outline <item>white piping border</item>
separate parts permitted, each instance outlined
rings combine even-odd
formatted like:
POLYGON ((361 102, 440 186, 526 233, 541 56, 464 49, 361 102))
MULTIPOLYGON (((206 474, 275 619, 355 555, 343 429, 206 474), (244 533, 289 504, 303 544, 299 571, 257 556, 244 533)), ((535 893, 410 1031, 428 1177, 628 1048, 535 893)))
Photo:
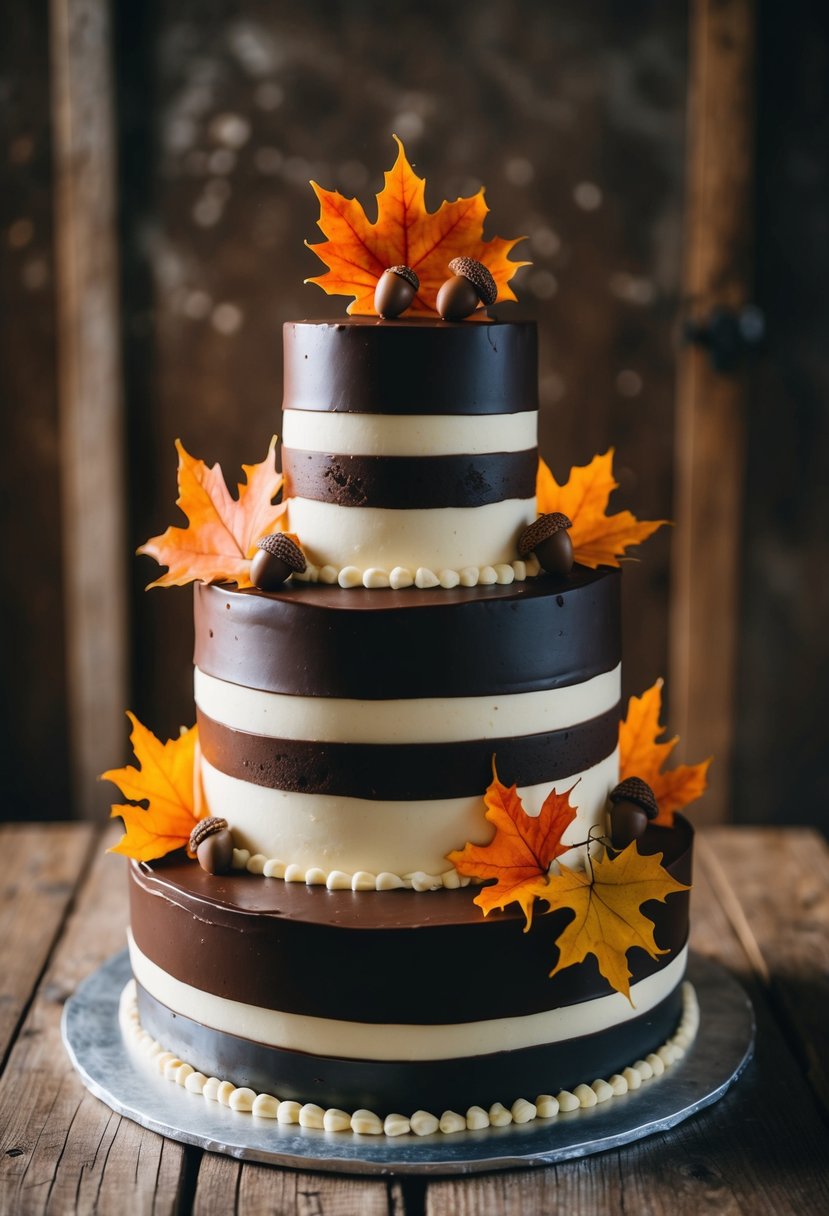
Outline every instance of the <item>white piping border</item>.
POLYGON ((420 1109, 409 1116, 393 1113, 382 1119, 372 1111, 360 1110, 350 1113, 333 1108, 326 1110, 315 1104, 281 1100, 269 1094, 257 1094, 254 1090, 204 1075, 161 1046, 140 1024, 135 980, 129 980, 121 995, 118 1018, 126 1041, 146 1058, 153 1061, 160 1075, 189 1091, 234 1110, 261 1118, 328 1131, 387 1136, 445 1134, 557 1117, 558 1113, 591 1107, 626 1093, 659 1076, 685 1056, 699 1028, 699 1007, 694 987, 686 980, 682 985, 683 1010, 677 1030, 662 1046, 608 1079, 576 1085, 572 1091, 562 1091, 556 1096, 540 1093, 533 1102, 520 1097, 508 1108, 496 1101, 486 1110, 474 1105, 464 1115, 447 1109, 440 1117, 420 1109))
POLYGON ((524 560, 481 566, 467 566, 459 570, 445 568, 435 571, 421 566, 415 570, 398 565, 389 571, 379 567, 359 568, 350 564, 341 568, 328 564, 319 567, 308 561, 304 573, 293 573, 290 577, 291 582, 336 584, 345 589, 359 587, 370 589, 390 588, 399 590, 414 586, 421 589, 438 587, 452 589, 459 586, 468 587, 498 585, 508 585, 538 576, 541 569, 538 559, 531 552, 524 560))

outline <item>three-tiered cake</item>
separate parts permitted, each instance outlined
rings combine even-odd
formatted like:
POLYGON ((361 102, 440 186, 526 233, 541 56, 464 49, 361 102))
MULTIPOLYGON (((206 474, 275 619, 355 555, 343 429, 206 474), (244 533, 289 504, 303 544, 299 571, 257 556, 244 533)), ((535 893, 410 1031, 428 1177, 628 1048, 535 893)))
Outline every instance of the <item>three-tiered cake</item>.
MULTIPOLYGON (((585 842, 592 826, 604 830, 608 795, 617 782, 621 655, 618 570, 577 568, 568 577, 531 576, 516 550, 517 536, 534 517, 536 456, 535 329, 525 324, 377 323, 352 321, 285 326, 285 450, 291 527, 301 538, 311 578, 273 593, 196 584, 196 698, 206 812, 230 823, 242 873, 213 877, 186 859, 131 866, 131 947, 141 1023, 150 1035, 205 1076, 323 1109, 441 1112, 504 1104, 618 1073, 669 1038, 679 1021, 688 924, 686 893, 652 907, 661 956, 632 952, 631 1002, 608 986, 592 960, 548 978, 565 912, 542 917, 523 935, 517 910, 483 916, 447 855, 468 841, 484 844, 493 836, 482 799, 494 762, 534 815, 553 786, 569 791, 577 813, 564 842, 585 842)), ((665 852, 668 871, 682 883, 690 878, 691 832, 653 828, 643 847, 665 852)), ((584 847, 562 856, 578 865, 584 847)))
POLYGON ((481 195, 429 212, 402 149, 385 191, 407 199, 405 249, 386 241, 381 252, 342 252, 359 227, 355 201, 316 191, 335 216, 320 254, 333 266, 357 266, 355 318, 285 325, 283 485, 269 463, 245 469, 250 480, 234 504, 216 467, 209 470, 180 448, 180 503, 191 521, 143 547, 172 569, 160 582, 195 582, 195 691, 197 730, 163 746, 137 724, 134 736, 170 780, 157 798, 132 767, 108 774, 134 802, 147 796, 150 808, 118 807, 128 831, 118 850, 130 856, 132 984, 122 1003, 127 1034, 186 1090, 260 1116, 333 1131, 421 1135, 545 1118, 627 1092, 683 1056, 697 1027, 693 994, 684 982, 692 835, 675 799, 661 808, 642 775, 660 773, 664 751, 621 736, 620 554, 659 526, 603 513, 613 484, 608 455, 576 473, 564 513, 537 451, 537 357, 535 326, 460 315, 509 293, 511 241, 481 242, 448 263, 453 277, 440 287, 434 250, 451 238, 453 209, 485 211, 481 195), (493 271, 475 259, 491 252, 493 271))

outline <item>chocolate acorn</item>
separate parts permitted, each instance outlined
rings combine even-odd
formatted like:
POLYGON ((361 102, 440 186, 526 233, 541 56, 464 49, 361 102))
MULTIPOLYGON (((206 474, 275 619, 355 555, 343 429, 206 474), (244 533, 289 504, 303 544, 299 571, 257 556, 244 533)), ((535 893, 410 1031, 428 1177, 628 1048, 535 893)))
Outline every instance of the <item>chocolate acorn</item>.
POLYGON ((611 836, 613 847, 618 850, 625 849, 632 841, 641 837, 650 821, 658 816, 658 806, 651 787, 639 777, 630 777, 618 784, 609 795, 611 806, 610 814, 611 836))
POLYGON ((518 542, 518 553, 522 558, 533 552, 544 570, 549 573, 561 575, 569 575, 574 563, 573 545, 567 530, 573 526, 571 520, 561 512, 552 512, 541 516, 521 533, 518 542))
POLYGON ((442 319, 449 321, 461 320, 475 312, 480 305, 489 306, 495 302, 498 292, 497 285, 491 273, 483 263, 467 257, 457 257, 450 262, 448 268, 453 274, 439 289, 436 302, 437 310, 442 319))
POLYGON ((411 268, 405 265, 398 265, 386 268, 376 283, 374 296, 374 309, 382 319, 393 319, 401 315, 411 304, 419 288, 419 278, 411 268))
POLYGON ((231 868, 234 844, 225 818, 210 816, 199 821, 191 832, 189 843, 190 851, 196 854, 199 864, 209 875, 223 875, 231 868))
POLYGON ((281 532, 263 537, 257 544, 258 551, 251 560, 250 579, 255 587, 264 591, 274 590, 284 583, 293 572, 302 573, 306 568, 305 558, 301 550, 291 538, 281 532))

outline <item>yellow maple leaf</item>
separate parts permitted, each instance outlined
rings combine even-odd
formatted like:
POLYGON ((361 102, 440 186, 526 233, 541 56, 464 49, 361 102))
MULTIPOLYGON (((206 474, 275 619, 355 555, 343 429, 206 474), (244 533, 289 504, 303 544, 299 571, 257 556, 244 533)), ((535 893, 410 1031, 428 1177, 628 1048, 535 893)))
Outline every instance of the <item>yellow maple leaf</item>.
POLYGON ((630 1000, 630 973, 626 957, 629 949, 640 946, 653 959, 668 952, 657 946, 653 934, 653 923, 641 913, 641 906, 649 900, 664 901, 668 895, 690 889, 671 877, 661 864, 663 854, 639 855, 635 840, 620 854, 592 860, 592 873, 573 871, 559 862, 560 873, 536 885, 535 895, 550 902, 551 910, 568 907, 575 915, 557 939, 559 958, 550 976, 572 965, 580 963, 591 953, 596 957, 600 972, 612 987, 630 1000))
POLYGON ((283 477, 275 468, 276 437, 272 437, 265 461, 255 465, 242 465, 247 483, 238 485, 238 496, 235 500, 229 492, 219 464, 209 467, 188 453, 179 439, 175 441, 179 459, 177 504, 188 518, 188 528, 171 526, 161 535, 151 538, 136 551, 151 556, 161 565, 169 566, 167 572, 149 584, 147 588, 186 584, 195 581, 205 582, 235 581, 239 588, 250 588, 249 566, 258 540, 268 534, 285 528, 287 503, 274 504, 273 500, 283 488, 283 477))
POLYGON ((448 854, 448 859, 462 875, 482 879, 497 879, 493 885, 483 887, 474 901, 486 915, 494 909, 502 909, 510 902, 519 902, 526 919, 525 931, 530 928, 538 878, 547 874, 551 862, 571 848, 561 843, 561 837, 575 818, 576 810, 569 803, 569 791, 559 795, 553 789, 545 800, 538 816, 531 816, 525 811, 515 785, 507 788, 499 781, 493 760, 493 779, 485 794, 486 818, 496 827, 495 835, 489 845, 481 846, 467 843, 462 850, 448 854))
POLYGON ((550 469, 543 460, 539 460, 536 493, 539 514, 561 512, 573 522, 569 533, 577 563, 594 569, 601 565, 616 566, 628 547, 643 542, 668 521, 639 521, 629 510, 607 515, 609 496, 618 486, 613 475, 612 467, 614 452, 612 448, 602 455, 596 455, 588 465, 572 467, 567 481, 561 486, 557 483, 550 469))
POLYGON ((328 294, 354 296, 347 313, 355 315, 375 315, 373 300, 377 280, 388 267, 406 265, 417 273, 421 285, 408 312, 415 315, 436 315, 436 293, 449 275, 448 263, 457 256, 468 256, 485 264, 496 282, 499 301, 516 299, 508 283, 518 268, 530 263, 509 260, 508 255, 522 238, 483 240, 483 223, 488 211, 482 187, 474 196, 443 202, 436 212, 429 212, 425 204, 425 180, 414 173, 400 138, 394 136, 399 152, 393 168, 384 174, 384 188, 377 196, 377 220, 369 221, 360 201, 310 183, 320 203, 319 227, 327 239, 317 244, 306 243, 329 268, 324 274, 305 280, 321 287, 328 294))
POLYGON ((632 777, 640 777, 652 788, 660 812, 654 823, 670 828, 673 824, 675 812, 701 797, 707 787, 707 772, 712 758, 693 765, 680 765, 669 771, 662 771, 679 740, 678 736, 662 742, 656 742, 666 729, 660 722, 663 681, 659 679, 640 697, 630 698, 626 719, 621 720, 619 734, 620 760, 620 781, 632 777))
POLYGON ((140 861, 154 860, 176 849, 187 846, 192 829, 200 817, 195 811, 194 767, 198 730, 195 726, 162 744, 132 713, 127 713, 133 728, 130 738, 140 768, 130 765, 103 773, 101 779, 113 782, 131 803, 148 802, 147 810, 135 805, 113 805, 110 816, 124 819, 125 833, 119 842, 108 851, 121 854, 140 861))

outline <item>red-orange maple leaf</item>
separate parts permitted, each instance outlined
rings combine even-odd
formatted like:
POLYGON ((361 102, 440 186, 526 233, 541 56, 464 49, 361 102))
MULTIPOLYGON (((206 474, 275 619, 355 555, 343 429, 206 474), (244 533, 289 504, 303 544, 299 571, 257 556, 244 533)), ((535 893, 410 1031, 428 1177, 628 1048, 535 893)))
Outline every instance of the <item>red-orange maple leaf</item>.
POLYGON ((265 460, 255 465, 242 465, 247 483, 238 485, 238 498, 231 497, 218 463, 211 467, 189 455, 180 440, 175 441, 179 456, 177 504, 188 518, 188 528, 169 526, 163 535, 149 539, 136 552, 154 557, 159 564, 168 566, 169 570, 147 587, 183 585, 193 581, 210 582, 233 581, 241 588, 252 587, 249 575, 250 561, 259 538, 286 527, 286 503, 273 504, 283 485, 282 474, 275 469, 275 436, 271 441, 265 460))
POLYGON ((606 513, 610 495, 617 487, 612 468, 614 450, 610 449, 602 455, 596 455, 588 465, 572 467, 567 482, 560 486, 545 462, 540 459, 537 480, 537 507, 540 514, 562 512, 573 522, 569 533, 577 563, 594 569, 601 565, 616 566, 628 547, 641 543, 668 521, 640 521, 628 510, 612 514, 606 513))
POLYGON ((659 723, 663 681, 660 679, 640 697, 630 698, 627 716, 620 724, 619 738, 620 752, 620 781, 632 777, 639 777, 651 786, 660 810, 655 824, 668 827, 673 825, 675 812, 701 797, 707 787, 707 773, 711 758, 695 765, 681 765, 669 771, 662 771, 678 741, 678 736, 664 742, 656 742, 665 732, 665 727, 659 723))
POLYGON ((198 730, 195 726, 162 744, 133 714, 127 713, 133 727, 130 738, 139 767, 130 765, 103 773, 101 778, 115 783, 123 795, 133 803, 148 801, 147 809, 134 805, 113 805, 111 815, 124 819, 125 835, 110 851, 141 861, 153 860, 188 844, 190 834, 198 819, 194 786, 194 769, 198 730))
POLYGON ((474 196, 443 202, 436 212, 429 212, 425 204, 425 179, 417 177, 407 159, 402 142, 395 136, 399 154, 392 169, 386 172, 384 189, 377 195, 377 220, 370 222, 360 202, 310 182, 321 206, 318 225, 327 239, 317 244, 306 243, 329 268, 324 274, 305 280, 321 287, 328 294, 354 296, 347 312, 356 315, 375 315, 373 300, 375 287, 384 270, 395 265, 406 265, 417 273, 421 285, 407 314, 436 315, 436 292, 449 275, 448 263, 457 256, 467 256, 486 264, 498 286, 498 301, 516 299, 508 284, 518 268, 529 263, 510 261, 508 255, 522 238, 483 240, 483 222, 488 211, 482 187, 474 196))
POLYGON ((559 795, 553 789, 545 800, 538 816, 530 816, 524 809, 515 785, 508 788, 499 781, 493 761, 493 780, 485 793, 486 817, 495 827, 495 836, 486 847, 468 843, 462 849, 449 854, 448 859, 462 875, 483 879, 496 879, 495 884, 482 888, 475 900, 486 915, 494 909, 502 909, 512 901, 520 904, 526 919, 526 929, 530 929, 534 899, 538 894, 539 879, 546 877, 551 863, 572 846, 562 844, 562 836, 576 816, 576 809, 569 804, 569 791, 559 795))

